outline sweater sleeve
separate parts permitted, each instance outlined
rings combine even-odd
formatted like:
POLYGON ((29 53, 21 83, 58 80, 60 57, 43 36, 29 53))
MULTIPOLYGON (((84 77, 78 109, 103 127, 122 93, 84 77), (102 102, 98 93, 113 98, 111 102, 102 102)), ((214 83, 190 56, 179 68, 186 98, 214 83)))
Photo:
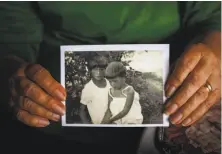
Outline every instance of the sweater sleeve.
POLYGON ((43 27, 41 21, 36 13, 35 4, 34 2, 27 2, 29 1, 21 2, 13 2, 8 1, 4 2, 1 2, 0 5, 0 46, 1 58, 8 55, 12 55, 17 56, 29 62, 35 62, 37 58, 39 50, 39 46, 42 40, 42 34, 43 27))
POLYGON ((187 29, 191 28, 201 33, 203 32, 216 31, 221 31, 221 2, 219 1, 190 1, 186 2, 182 2, 184 13, 183 12, 182 23, 183 28, 187 29))

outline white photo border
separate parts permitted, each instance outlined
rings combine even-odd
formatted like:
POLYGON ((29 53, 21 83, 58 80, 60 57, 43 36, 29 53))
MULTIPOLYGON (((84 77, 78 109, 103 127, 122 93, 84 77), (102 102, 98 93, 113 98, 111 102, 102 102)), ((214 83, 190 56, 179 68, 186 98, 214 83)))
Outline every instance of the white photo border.
MULTIPOLYGON (((169 44, 123 44, 119 45, 68 45, 60 46, 60 72, 61 70, 60 77, 60 82, 63 87, 65 87, 65 51, 77 51, 75 52, 84 51, 90 52, 97 51, 115 51, 136 50, 146 50, 159 51, 163 52, 162 56, 163 60, 162 66, 163 76, 163 85, 165 84, 169 71, 169 44)), ((61 120, 62 126, 77 127, 168 127, 169 125, 168 116, 164 114, 163 115, 163 124, 137 124, 133 125, 125 124, 111 125, 113 124, 67 124, 66 121, 66 111, 65 113, 61 118, 61 120)), ((167 101, 166 100, 165 94, 163 94, 163 102, 167 101)), ((65 101, 63 101, 63 104, 65 104, 65 101)))

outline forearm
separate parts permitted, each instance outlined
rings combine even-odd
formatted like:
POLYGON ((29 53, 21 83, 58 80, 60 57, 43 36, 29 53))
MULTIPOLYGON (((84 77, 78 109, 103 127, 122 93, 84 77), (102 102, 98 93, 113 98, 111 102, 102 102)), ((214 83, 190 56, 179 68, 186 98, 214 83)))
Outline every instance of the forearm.
POLYGON ((124 110, 122 111, 112 118, 111 119, 110 121, 112 122, 118 120, 122 118, 128 114, 129 110, 124 110))
POLYGON ((110 109, 108 109, 105 114, 103 119, 107 119, 111 118, 112 115, 110 109))
POLYGON ((105 123, 110 120, 110 119, 112 116, 110 109, 107 109, 107 110, 105 114, 101 123, 105 123))
POLYGON ((88 120, 87 115, 85 111, 80 111, 80 117, 81 121, 85 124, 91 123, 89 119, 88 120))

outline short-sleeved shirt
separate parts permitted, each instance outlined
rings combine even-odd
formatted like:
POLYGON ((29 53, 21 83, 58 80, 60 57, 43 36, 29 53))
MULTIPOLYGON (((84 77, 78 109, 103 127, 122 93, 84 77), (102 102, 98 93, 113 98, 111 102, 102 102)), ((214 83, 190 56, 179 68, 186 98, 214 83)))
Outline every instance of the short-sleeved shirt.
POLYGON ((100 124, 103 118, 108 107, 108 91, 110 87, 110 85, 108 81, 106 79, 106 87, 104 88, 100 88, 94 84, 92 80, 90 80, 85 86, 83 90, 82 89, 81 99, 81 103, 87 106, 91 119, 94 124, 100 124))

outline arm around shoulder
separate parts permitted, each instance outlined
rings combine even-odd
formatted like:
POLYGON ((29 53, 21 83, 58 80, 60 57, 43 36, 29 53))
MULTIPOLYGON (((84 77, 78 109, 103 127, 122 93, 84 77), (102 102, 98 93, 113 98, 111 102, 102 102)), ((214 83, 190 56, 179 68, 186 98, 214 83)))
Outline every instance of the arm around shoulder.
POLYGON ((133 87, 130 86, 129 89, 128 87, 126 91, 127 93, 126 103, 124 107, 123 112, 127 114, 131 108, 134 100, 135 94, 135 89, 134 91, 133 87))
POLYGON ((90 94, 87 89, 87 86, 85 86, 83 90, 82 89, 80 104, 80 111, 79 115, 82 122, 82 123, 87 124, 91 123, 90 121, 92 120, 88 119, 87 114, 87 104, 90 103, 91 99, 90 101, 90 97, 89 93, 90 94))

